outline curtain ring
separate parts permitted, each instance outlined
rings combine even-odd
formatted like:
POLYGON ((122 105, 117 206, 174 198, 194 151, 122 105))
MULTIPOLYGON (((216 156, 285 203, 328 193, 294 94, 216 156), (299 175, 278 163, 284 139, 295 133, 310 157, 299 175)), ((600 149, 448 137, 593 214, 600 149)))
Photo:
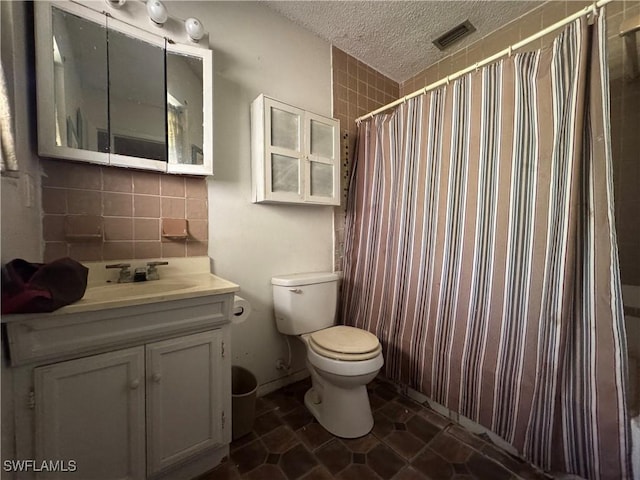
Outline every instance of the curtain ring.
POLYGON ((475 65, 475 71, 478 72, 479 68, 479 62, 476 62, 475 65))
POLYGON ((512 47, 511 44, 508 48, 508 57, 511 57, 512 55, 513 49, 512 51, 512 47))

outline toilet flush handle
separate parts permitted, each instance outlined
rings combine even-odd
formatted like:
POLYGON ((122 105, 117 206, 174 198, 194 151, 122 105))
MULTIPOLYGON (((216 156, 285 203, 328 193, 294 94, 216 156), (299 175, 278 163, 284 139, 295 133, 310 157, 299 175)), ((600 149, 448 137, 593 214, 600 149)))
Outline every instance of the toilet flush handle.
POLYGON ((290 292, 298 294, 302 293, 302 290, 298 288, 290 288, 289 290, 290 292))

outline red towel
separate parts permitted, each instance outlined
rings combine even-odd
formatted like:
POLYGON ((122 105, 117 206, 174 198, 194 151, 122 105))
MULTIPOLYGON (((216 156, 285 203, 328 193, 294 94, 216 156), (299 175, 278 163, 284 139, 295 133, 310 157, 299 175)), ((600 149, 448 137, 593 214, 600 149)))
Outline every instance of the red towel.
POLYGON ((62 258, 46 264, 28 262, 22 259, 14 259, 2 267, 2 314, 50 312, 81 299, 85 292, 87 283, 88 269, 78 262, 70 258, 62 258))

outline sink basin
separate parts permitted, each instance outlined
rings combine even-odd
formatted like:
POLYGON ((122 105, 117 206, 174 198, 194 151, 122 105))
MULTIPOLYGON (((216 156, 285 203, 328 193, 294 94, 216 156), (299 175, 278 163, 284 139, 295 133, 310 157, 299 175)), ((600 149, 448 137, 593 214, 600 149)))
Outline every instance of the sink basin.
POLYGON ((130 283, 111 284, 88 287, 83 298, 83 299, 92 301, 104 299, 105 300, 144 296, 165 294, 171 292, 178 292, 186 289, 193 288, 196 284, 187 282, 177 281, 161 281, 134 282, 130 283))

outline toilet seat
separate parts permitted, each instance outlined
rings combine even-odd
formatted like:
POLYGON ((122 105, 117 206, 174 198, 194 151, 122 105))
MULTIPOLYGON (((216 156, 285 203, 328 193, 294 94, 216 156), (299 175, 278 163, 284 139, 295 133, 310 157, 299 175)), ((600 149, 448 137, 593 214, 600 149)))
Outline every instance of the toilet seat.
POLYGON ((380 354, 382 349, 377 337, 368 331, 348 326, 336 326, 317 331, 309 335, 308 340, 309 347, 317 354, 327 358, 345 361, 359 361, 368 360, 374 358, 380 354))

